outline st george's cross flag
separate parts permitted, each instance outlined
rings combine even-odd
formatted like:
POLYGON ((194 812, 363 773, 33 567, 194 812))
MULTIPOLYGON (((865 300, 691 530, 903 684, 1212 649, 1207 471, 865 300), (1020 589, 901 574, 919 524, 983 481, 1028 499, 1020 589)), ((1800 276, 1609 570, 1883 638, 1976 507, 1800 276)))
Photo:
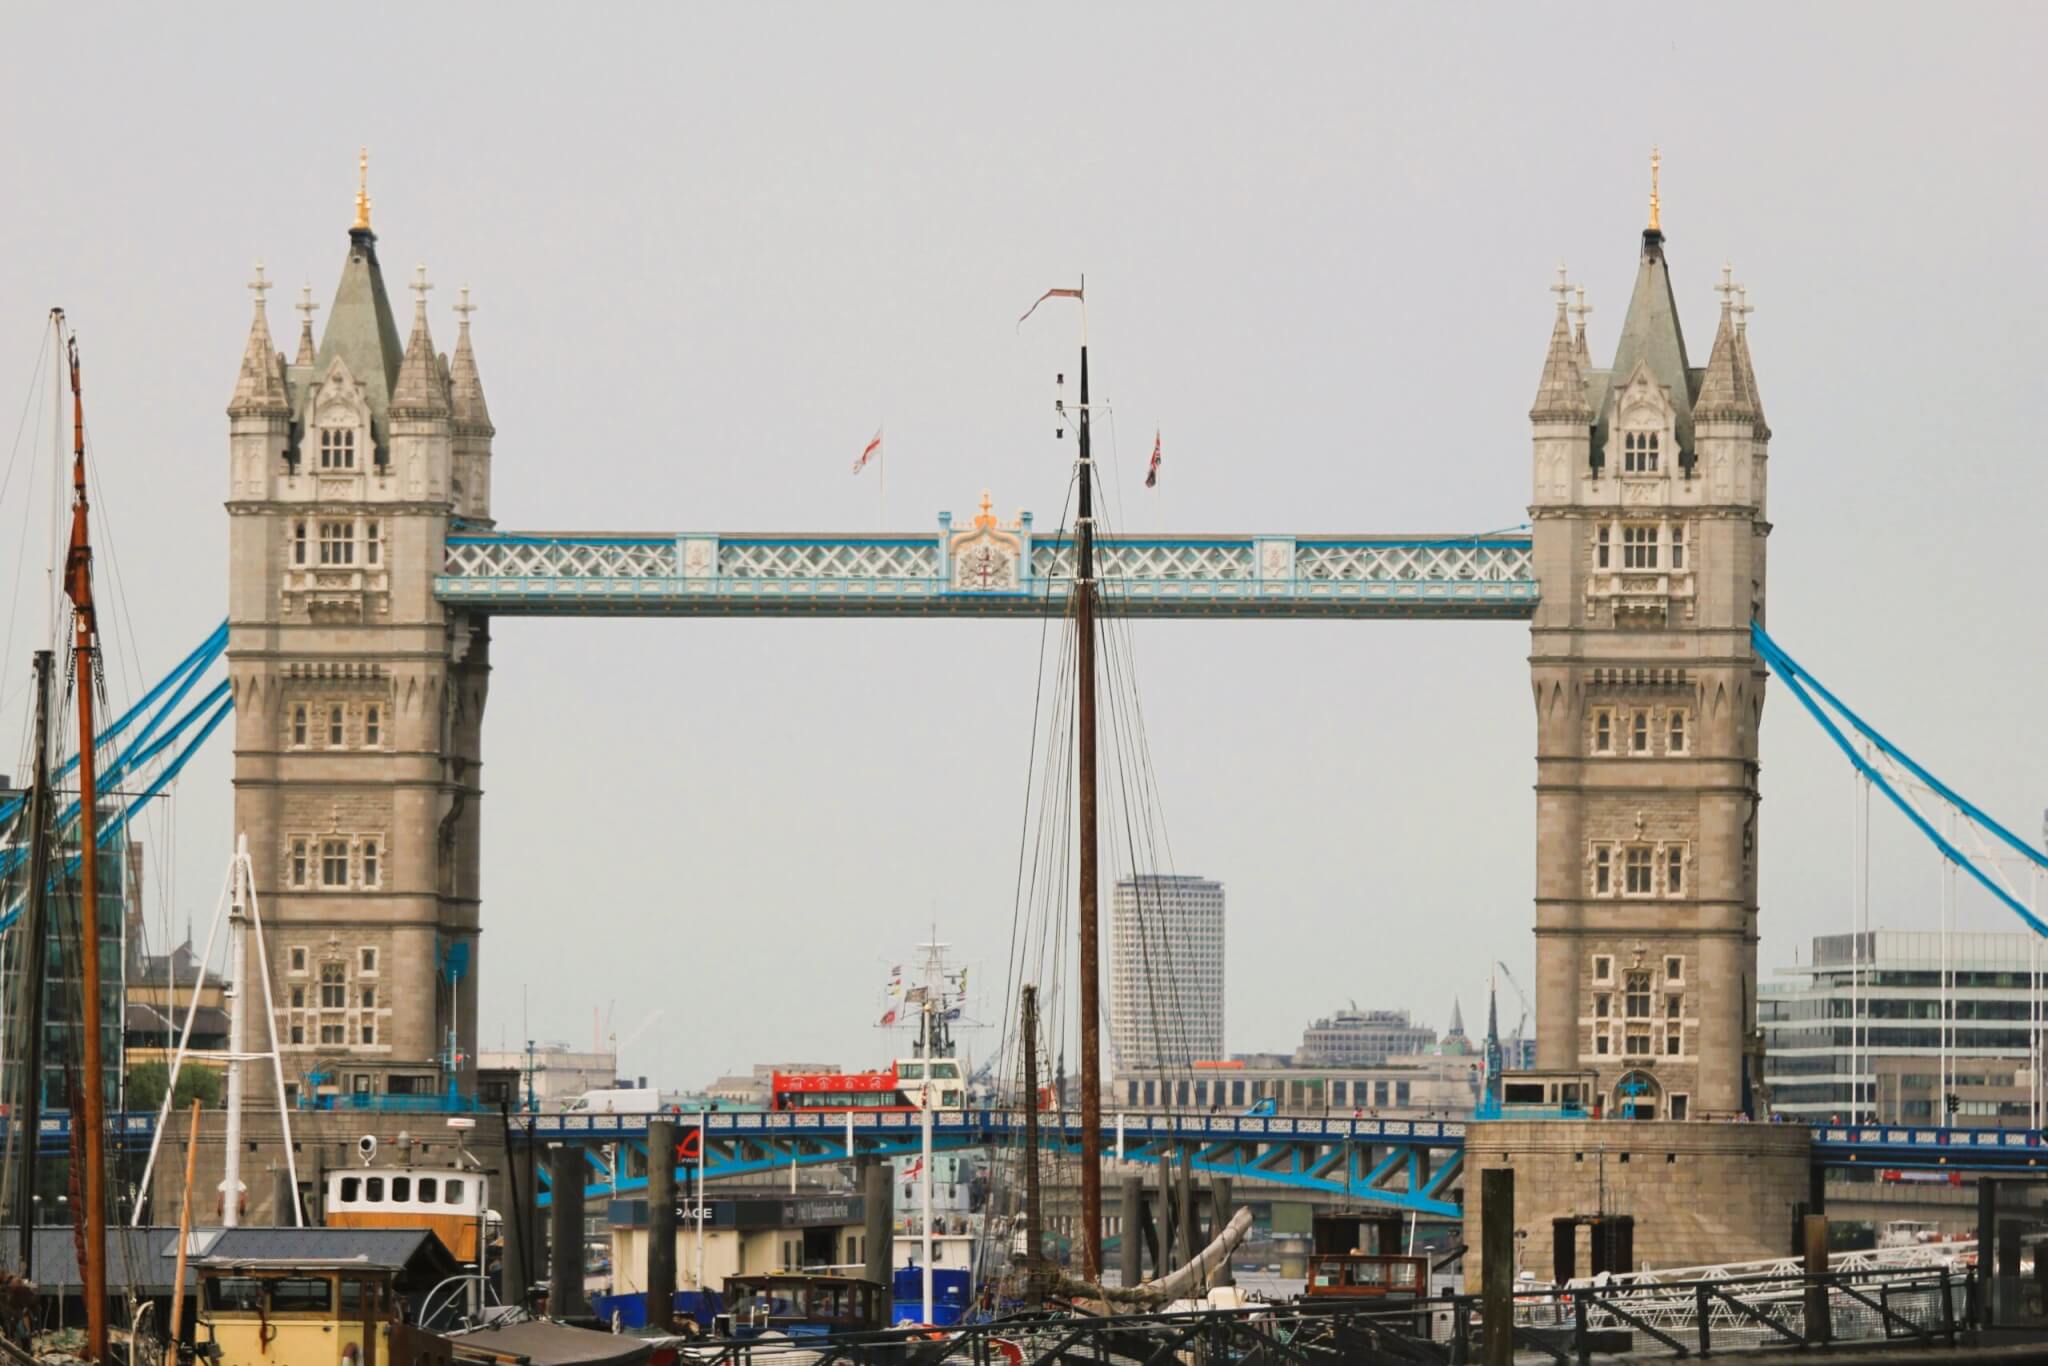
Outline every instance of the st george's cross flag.
POLYGON ((869 461, 880 457, 883 438, 882 428, 879 426, 874 436, 866 445, 852 467, 853 474, 857 476, 869 461))
POLYGON ((1150 488, 1156 487, 1162 456, 1160 433, 1155 428, 1155 445, 1149 461, 1148 470, 1145 480, 1145 487, 1150 488))

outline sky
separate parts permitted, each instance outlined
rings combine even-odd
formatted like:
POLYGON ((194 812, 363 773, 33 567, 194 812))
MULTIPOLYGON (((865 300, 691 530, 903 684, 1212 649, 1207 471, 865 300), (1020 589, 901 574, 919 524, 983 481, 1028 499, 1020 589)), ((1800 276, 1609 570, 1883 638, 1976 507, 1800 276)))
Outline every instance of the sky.
MULTIPOLYGON (((2033 5, 1422 6, 370 6, 11 7, 1 45, 0 404, 22 470, 48 440, 30 402, 48 306, 64 305, 86 348, 115 700, 165 671, 224 614, 227 403, 248 325, 253 262, 278 282, 269 325, 287 347, 300 282, 329 300, 345 254, 358 145, 368 145, 381 253, 393 287, 426 263, 436 341, 452 346, 456 286, 472 287, 475 345, 496 428, 493 513, 506 529, 929 530, 980 501, 1057 522, 1073 448, 1052 438, 1052 375, 1072 368, 1070 319, 1014 320, 1032 298, 1085 272, 1111 520, 1130 531, 1475 533, 1526 520, 1529 425, 1560 259, 1589 293, 1594 364, 1606 364, 1635 267, 1653 144, 1663 151, 1663 228, 1691 353, 1705 363, 1723 260, 1750 289, 1752 351, 1772 427, 1769 625, 1786 648, 1936 772, 2031 839, 2048 800, 2041 535, 2048 490, 2040 142, 2048 13, 2033 5), (886 425, 887 482, 848 470, 876 426, 886 425), (1159 489, 1139 487, 1155 428, 1166 456, 1159 489)), ((936 927, 985 987, 976 1017, 1001 1012, 1042 632, 1023 622, 505 621, 495 625, 484 782, 483 1044, 619 1035, 623 1070, 678 1088, 773 1058, 878 1065, 907 1043, 874 1030, 884 973, 936 927)), ((1476 1020, 1494 959, 1531 980, 1534 734, 1521 623, 1143 622, 1132 637, 1175 866, 1227 884, 1230 1048, 1290 1050, 1308 1019, 1350 1002, 1476 1020)), ((1763 962, 1778 968, 1848 922, 1852 780, 1824 735, 1774 686, 1763 722, 1763 962)), ((150 819, 152 924, 206 926, 233 835, 225 733, 150 819)), ((0 734, 23 736, 46 498, 23 474, 0 492, 0 734)), ((1899 818, 1877 818, 1874 919, 1933 928, 1939 862, 1899 818)), ((1985 897, 1964 896, 1964 926, 2012 925, 1985 897)))

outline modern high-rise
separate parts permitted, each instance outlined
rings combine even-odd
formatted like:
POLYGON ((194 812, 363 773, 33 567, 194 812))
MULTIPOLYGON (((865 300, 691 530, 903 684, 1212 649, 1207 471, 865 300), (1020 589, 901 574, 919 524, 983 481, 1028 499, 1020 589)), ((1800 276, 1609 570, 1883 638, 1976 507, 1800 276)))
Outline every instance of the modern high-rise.
POLYGON ((1809 963, 1780 971, 1785 980, 1764 985, 1759 1001, 1759 1019, 1765 1043, 1765 1072, 1773 1112, 1813 1120, 1855 1117, 1902 1124, 1959 1123, 1984 1126, 2026 1126, 2033 1098, 2027 1074, 2032 1045, 2030 982, 2036 969, 2033 936, 2025 933, 1953 933, 1945 947, 1938 931, 1879 931, 1814 937, 1809 963), (1950 1039, 1943 1048, 1943 1002, 1947 1004, 1950 1039), (1955 1113, 1947 1117, 1947 1095, 1955 1096, 1955 1113))
POLYGON ((1225 898, 1222 883, 1194 876, 1140 875, 1119 880, 1112 899, 1110 935, 1112 966, 1110 1003, 1112 1036, 1120 1064, 1125 1070, 1166 1067, 1225 1058, 1225 898))

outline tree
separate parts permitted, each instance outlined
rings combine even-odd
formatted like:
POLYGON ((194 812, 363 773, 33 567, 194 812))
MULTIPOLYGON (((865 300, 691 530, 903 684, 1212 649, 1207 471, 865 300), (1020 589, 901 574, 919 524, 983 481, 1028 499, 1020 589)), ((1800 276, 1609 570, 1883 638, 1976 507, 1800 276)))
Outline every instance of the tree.
MULTIPOLYGON (((161 1107, 169 1077, 169 1065, 155 1060, 136 1064, 128 1070, 126 1081, 127 1109, 140 1111, 155 1111, 161 1107)), ((196 1097, 204 1108, 221 1108, 223 1081, 217 1069, 188 1063, 180 1069, 175 1099, 175 1108, 186 1109, 196 1097)))

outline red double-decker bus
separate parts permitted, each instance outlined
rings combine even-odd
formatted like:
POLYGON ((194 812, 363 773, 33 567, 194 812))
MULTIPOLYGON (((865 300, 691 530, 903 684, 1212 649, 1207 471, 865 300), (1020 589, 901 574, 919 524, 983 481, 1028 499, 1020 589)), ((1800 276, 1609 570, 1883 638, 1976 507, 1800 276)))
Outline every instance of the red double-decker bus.
POLYGON ((840 1112, 918 1112, 928 1103, 932 1110, 958 1110, 964 1108, 964 1085, 959 1061, 948 1058, 902 1059, 883 1071, 848 1073, 778 1073, 773 1074, 771 1109, 775 1111, 840 1112))

